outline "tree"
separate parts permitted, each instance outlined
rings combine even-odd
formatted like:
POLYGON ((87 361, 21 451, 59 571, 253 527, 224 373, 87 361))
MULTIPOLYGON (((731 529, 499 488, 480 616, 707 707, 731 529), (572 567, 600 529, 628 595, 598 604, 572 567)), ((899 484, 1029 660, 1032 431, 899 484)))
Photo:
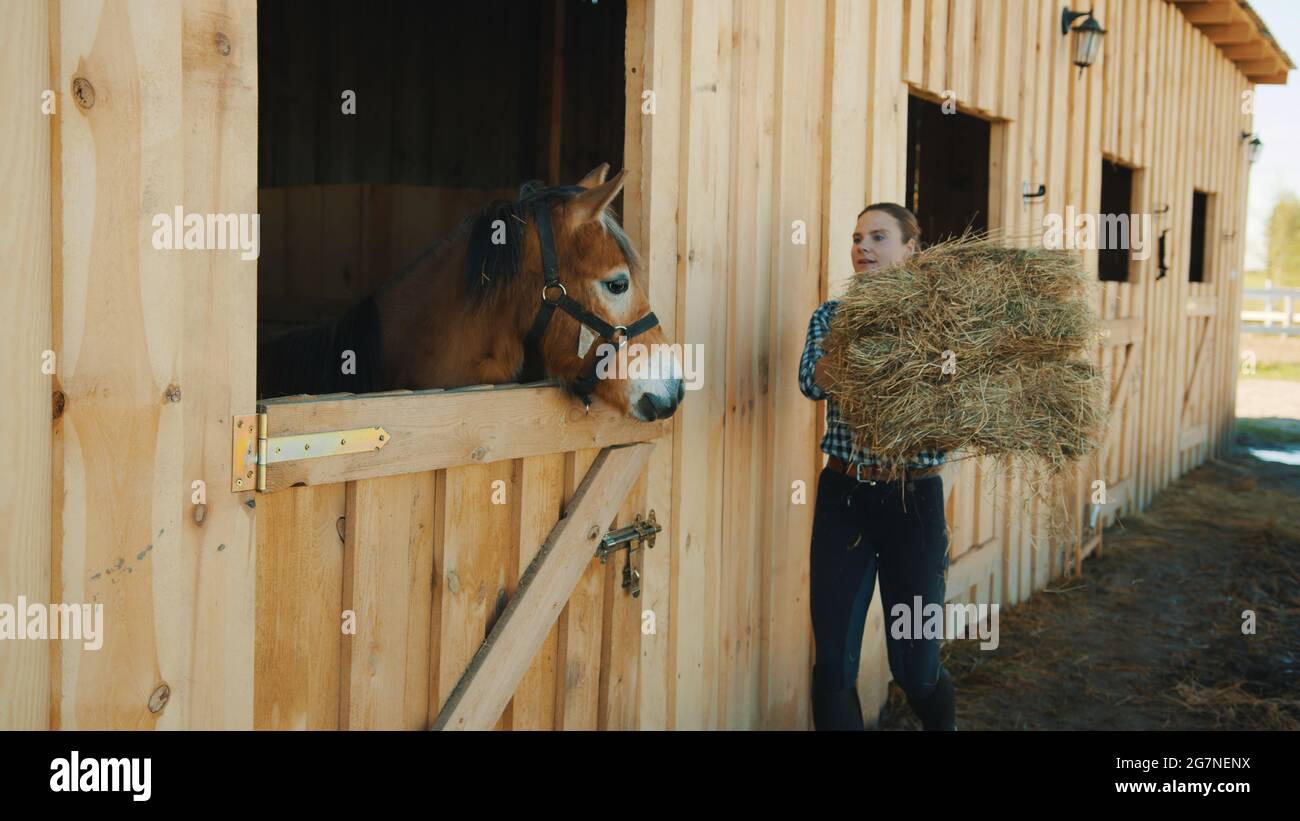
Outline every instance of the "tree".
POLYGON ((1280 195, 1269 216, 1266 229, 1267 249, 1267 272, 1275 287, 1300 287, 1300 201, 1293 192, 1287 191, 1280 195))

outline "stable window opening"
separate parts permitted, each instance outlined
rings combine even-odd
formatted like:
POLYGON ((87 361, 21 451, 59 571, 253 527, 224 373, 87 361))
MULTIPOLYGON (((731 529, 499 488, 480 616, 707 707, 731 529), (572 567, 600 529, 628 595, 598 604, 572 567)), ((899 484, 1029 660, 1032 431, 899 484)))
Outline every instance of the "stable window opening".
MULTIPOLYGON (((336 0, 303 6, 286 3, 258 3, 259 117, 258 174, 261 252, 258 264, 258 397, 428 387, 417 385, 378 385, 364 352, 383 339, 365 308, 369 297, 438 240, 456 232, 464 220, 497 200, 515 201, 525 181, 570 186, 603 162, 616 173, 623 165, 626 3, 492 0, 450 4, 406 1, 367 5, 336 0), (293 332, 335 324, 329 335, 301 345, 287 344, 293 332)), ((491 357, 494 351, 449 331, 442 343, 466 357, 491 357)), ((621 215, 622 194, 612 208, 621 215)))

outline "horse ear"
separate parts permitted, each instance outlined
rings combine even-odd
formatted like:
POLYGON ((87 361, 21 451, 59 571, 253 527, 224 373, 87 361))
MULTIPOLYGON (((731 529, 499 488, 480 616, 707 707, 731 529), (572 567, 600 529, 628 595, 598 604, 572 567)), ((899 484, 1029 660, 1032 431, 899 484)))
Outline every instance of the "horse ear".
POLYGON ((577 182, 577 185, 583 188, 590 189, 604 183, 610 167, 608 163, 602 163, 586 174, 582 179, 577 182))
POLYGON ((627 172, 625 168, 609 180, 578 195, 572 200, 568 212, 573 226, 599 219, 604 210, 622 190, 627 172))

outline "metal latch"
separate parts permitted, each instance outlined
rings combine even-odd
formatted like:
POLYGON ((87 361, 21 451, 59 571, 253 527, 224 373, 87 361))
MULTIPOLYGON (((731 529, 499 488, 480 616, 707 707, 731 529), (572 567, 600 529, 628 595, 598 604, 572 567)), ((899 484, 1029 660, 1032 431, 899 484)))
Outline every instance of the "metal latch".
POLYGON ((373 427, 273 437, 268 437, 268 414, 263 411, 255 414, 234 416, 232 438, 232 492, 266 489, 266 465, 275 463, 370 451, 382 449, 392 438, 383 427, 373 427))
POLYGON ((599 557, 602 564, 606 564, 608 556, 612 553, 625 547, 628 551, 623 571, 622 588, 631 590, 633 596, 638 598, 641 591, 640 583, 641 573, 632 566, 632 553, 644 546, 655 547, 656 534, 663 529, 657 522, 653 508, 645 521, 640 514, 636 513, 633 524, 607 532, 602 538, 595 555, 599 557))

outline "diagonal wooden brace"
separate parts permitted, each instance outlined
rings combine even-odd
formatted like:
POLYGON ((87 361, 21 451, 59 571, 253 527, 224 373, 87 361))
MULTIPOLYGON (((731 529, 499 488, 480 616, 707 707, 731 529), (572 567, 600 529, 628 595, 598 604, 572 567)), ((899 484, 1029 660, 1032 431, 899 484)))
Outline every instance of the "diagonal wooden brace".
POLYGON ((512 598, 448 698, 431 729, 490 729, 495 725, 590 562, 603 535, 646 464, 655 444, 651 442, 605 448, 596 458, 555 527, 521 579, 516 595, 512 598))

